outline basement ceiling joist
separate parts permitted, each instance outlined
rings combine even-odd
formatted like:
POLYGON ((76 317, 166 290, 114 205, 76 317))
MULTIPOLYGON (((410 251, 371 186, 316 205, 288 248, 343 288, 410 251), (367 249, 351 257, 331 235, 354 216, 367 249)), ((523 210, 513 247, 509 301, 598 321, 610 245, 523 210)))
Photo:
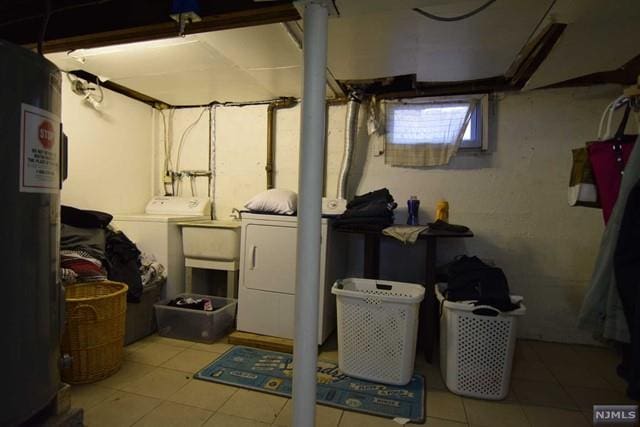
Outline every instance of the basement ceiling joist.
MULTIPOLYGON (((595 0, 539 0, 497 1, 478 14, 459 22, 440 22, 423 17, 410 9, 416 7, 443 16, 459 15, 483 4, 486 0, 335 0, 341 16, 329 20, 328 69, 340 82, 359 83, 396 76, 408 76, 390 86, 379 87, 385 95, 418 96, 542 87, 575 78, 601 71, 615 70, 640 53, 628 22, 638 22, 640 9, 633 7, 636 0, 617 0, 615 7, 595 0), (590 27, 597 29, 593 33, 597 40, 589 39, 590 27), (607 31, 616 37, 601 36, 607 31), (563 50, 566 61, 557 52, 563 50)), ((83 52, 60 52, 47 56, 63 70, 83 70, 172 105, 195 105, 218 101, 248 102, 287 96, 300 97, 302 57, 298 42, 294 41, 283 24, 271 24, 188 35, 184 38, 170 38, 151 45, 119 46, 99 52, 86 52, 86 62, 78 64, 83 52)), ((236 2, 245 6, 265 5, 287 8, 298 16, 290 2, 256 2, 244 0, 236 2)), ((598 79, 619 78, 618 74, 599 74, 598 79)), ((258 13, 251 8, 241 13, 258 13)), ((300 20, 288 25, 300 26, 300 20)))
MULTIPOLYGON (((74 0, 51 0, 51 13, 46 30, 43 46, 43 52, 56 52, 173 37, 178 35, 177 23, 169 17, 171 1, 147 0, 86 0, 81 2, 74 0)), ((280 0, 265 2, 255 2, 251 0, 236 0, 232 1, 202 1, 200 13, 202 20, 187 25, 185 34, 190 34, 296 20, 300 17, 290 0, 280 0)), ((41 32, 45 15, 44 0, 28 0, 20 2, 0 2, 0 38, 29 47, 35 47, 41 32)))

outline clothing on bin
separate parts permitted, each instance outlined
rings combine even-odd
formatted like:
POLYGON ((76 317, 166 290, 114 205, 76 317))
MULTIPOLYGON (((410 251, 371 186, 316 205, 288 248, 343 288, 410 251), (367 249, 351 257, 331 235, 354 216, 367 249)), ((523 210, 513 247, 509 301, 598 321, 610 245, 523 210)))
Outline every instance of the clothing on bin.
POLYGON ((83 228, 106 228, 114 217, 108 213, 89 210, 85 210, 63 205, 61 207, 61 222, 74 227, 83 228))
POLYGON ((64 280, 64 283, 102 281, 107 280, 107 272, 102 262, 92 256, 92 254, 76 248, 76 250, 60 250, 61 268, 66 270, 70 270, 75 274, 75 278, 69 274, 60 275, 67 279, 74 279, 73 282, 64 280))
POLYGON ((447 301, 475 301, 475 305, 485 305, 493 307, 503 312, 507 312, 519 308, 519 304, 514 304, 511 299, 508 284, 506 277, 501 269, 488 265, 475 256, 470 257, 462 255, 449 265, 447 275, 448 284, 444 295, 447 301))
POLYGON ((129 240, 125 234, 120 231, 116 231, 108 230, 106 240, 106 256, 108 260, 108 278, 113 281, 126 283, 129 288, 127 296, 127 301, 136 303, 140 302, 143 290, 142 282, 140 274, 140 252, 134 243, 129 240))
POLYGON ((94 258, 99 260, 104 263, 106 259, 105 254, 106 238, 104 229, 100 228, 84 228, 71 226, 66 224, 61 224, 61 233, 60 250, 76 250, 83 251, 90 254, 94 258))
POLYGON ((144 253, 142 253, 139 258, 140 260, 140 265, 139 274, 140 272, 143 287, 155 284, 160 281, 166 279, 166 272, 164 266, 158 262, 156 260, 154 256, 144 253))
POLYGON ((79 277, 77 273, 71 269, 67 268, 61 268, 60 271, 61 280, 63 284, 72 284, 77 282, 78 277, 79 277))
POLYGON ((619 234, 614 255, 614 269, 617 287, 630 334, 630 344, 623 347, 623 362, 620 367, 619 371, 622 377, 628 381, 628 395, 635 400, 640 400, 640 181, 638 181, 629 194, 621 221, 619 234))
POLYGON ((393 211, 397 206, 387 188, 383 188, 360 196, 357 196, 347 204, 347 210, 334 221, 334 227, 340 229, 359 228, 374 231, 379 231, 394 223, 394 215, 393 211))
POLYGON ((213 311, 214 307, 212 301, 207 298, 178 297, 169 302, 167 305, 182 308, 205 311, 213 311))

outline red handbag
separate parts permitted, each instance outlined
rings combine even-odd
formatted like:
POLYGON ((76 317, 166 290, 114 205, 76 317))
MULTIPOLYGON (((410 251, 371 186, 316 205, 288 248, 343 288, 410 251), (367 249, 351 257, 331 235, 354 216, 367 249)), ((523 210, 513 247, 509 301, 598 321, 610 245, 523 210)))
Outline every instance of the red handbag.
POLYGON ((602 141, 597 141, 588 143, 587 147, 600 203, 602 208, 605 224, 607 223, 617 199, 625 166, 634 147, 638 135, 625 135, 624 130, 626 126, 630 112, 630 105, 627 103, 623 118, 613 138, 602 141))

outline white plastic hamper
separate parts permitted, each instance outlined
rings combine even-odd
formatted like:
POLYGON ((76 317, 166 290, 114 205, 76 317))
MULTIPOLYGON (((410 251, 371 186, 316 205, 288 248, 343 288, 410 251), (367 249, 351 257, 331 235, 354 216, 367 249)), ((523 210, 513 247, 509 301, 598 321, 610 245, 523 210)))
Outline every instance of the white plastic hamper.
POLYGON ((526 309, 520 296, 511 296, 512 302, 521 304, 518 309, 508 312, 501 312, 490 306, 476 306, 471 302, 454 302, 445 300, 442 291, 447 284, 437 284, 436 295, 442 311, 440 322, 440 363, 442 377, 449 390, 456 394, 491 400, 500 400, 505 398, 508 394, 516 337, 517 317, 525 314, 526 309), (480 308, 494 311, 494 315, 473 314, 480 308))
POLYGON ((424 288, 418 284, 351 278, 336 281, 331 292, 337 296, 337 316, 339 367, 342 372, 352 377, 394 385, 404 385, 410 381, 413 371, 418 324, 419 306, 424 297, 424 288))

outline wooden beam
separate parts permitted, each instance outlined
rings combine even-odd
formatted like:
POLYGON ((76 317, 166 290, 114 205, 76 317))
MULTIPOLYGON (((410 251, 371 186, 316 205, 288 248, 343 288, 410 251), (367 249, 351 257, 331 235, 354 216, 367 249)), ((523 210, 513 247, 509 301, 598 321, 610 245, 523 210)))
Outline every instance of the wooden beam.
POLYGON ((522 51, 505 75, 505 76, 514 87, 519 89, 523 87, 547 57, 557 42, 567 26, 566 24, 558 23, 552 23, 540 34, 524 47, 522 51))
POLYGON ((416 82, 416 75, 403 75, 394 77, 366 80, 340 81, 350 90, 358 90, 370 95, 374 95, 380 99, 403 98, 439 96, 484 93, 513 90, 513 88, 504 76, 498 76, 487 78, 474 80, 447 82, 416 82))
POLYGON ((635 83, 637 78, 640 73, 640 55, 637 55, 622 66, 615 70, 593 73, 564 81, 543 87, 544 88, 558 88, 565 87, 588 86, 599 84, 611 84, 630 85, 635 83))
MULTIPOLYGON (((168 105, 168 104, 155 98, 136 91, 109 80, 104 82, 99 83, 101 87, 111 90, 154 107, 161 105, 168 105)), ((94 84, 98 84, 98 76, 83 70, 74 70, 69 72, 70 74, 94 84)))
POLYGON ((422 97, 457 95, 487 93, 515 90, 506 80, 502 75, 484 79, 451 82, 441 82, 435 83, 417 82, 415 90, 392 92, 388 92, 377 96, 382 99, 387 98, 399 98, 422 97))

